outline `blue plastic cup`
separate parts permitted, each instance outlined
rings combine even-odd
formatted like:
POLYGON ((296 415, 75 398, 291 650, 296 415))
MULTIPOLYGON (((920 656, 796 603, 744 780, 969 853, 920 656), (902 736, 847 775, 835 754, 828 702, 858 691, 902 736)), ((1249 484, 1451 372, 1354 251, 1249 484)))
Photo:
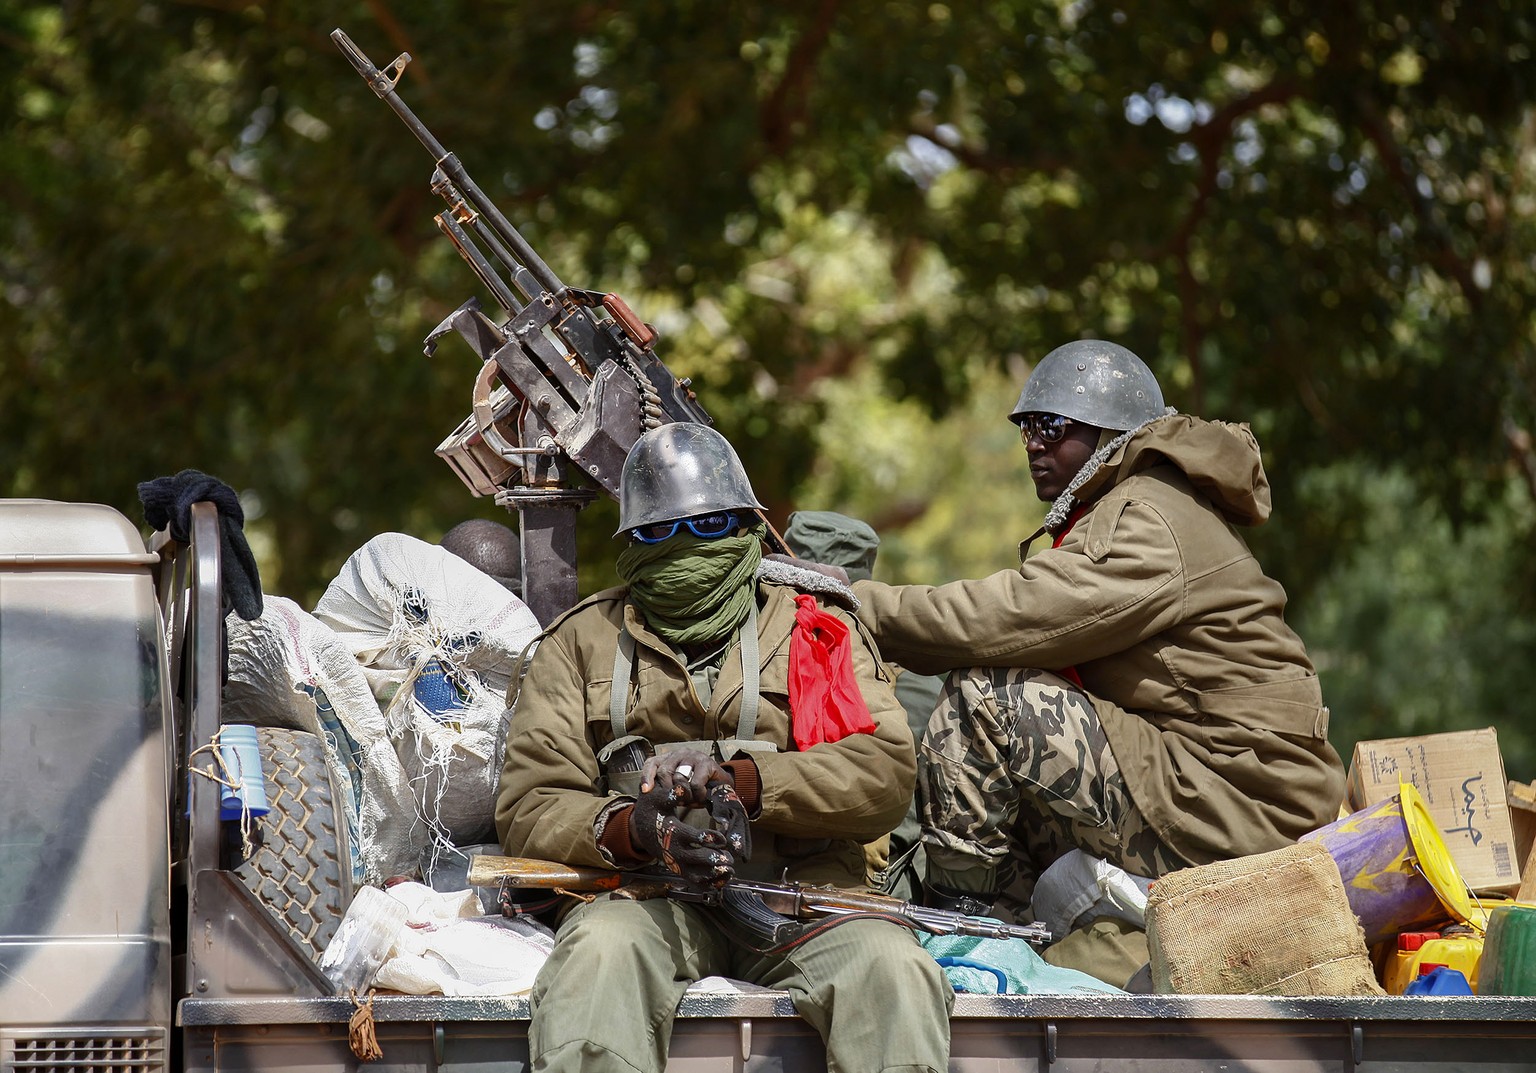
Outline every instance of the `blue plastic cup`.
POLYGON ((230 785, 221 787, 221 820, 239 819, 244 814, 258 816, 267 814, 270 810, 255 726, 240 724, 224 724, 219 735, 221 753, 230 785))

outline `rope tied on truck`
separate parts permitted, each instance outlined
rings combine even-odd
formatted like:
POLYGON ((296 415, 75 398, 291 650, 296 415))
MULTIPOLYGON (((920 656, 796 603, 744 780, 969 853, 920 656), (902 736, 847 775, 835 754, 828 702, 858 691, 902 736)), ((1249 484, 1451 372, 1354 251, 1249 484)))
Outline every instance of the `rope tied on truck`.
MULTIPOLYGON (((255 812, 251 808, 250 800, 244 788, 244 773, 231 772, 222 739, 225 728, 221 727, 212 737, 210 741, 188 754, 188 773, 199 775, 210 780, 230 793, 221 796, 226 800, 238 800, 238 827, 240 834, 242 859, 248 859, 255 851, 257 844, 253 836, 255 812), (212 754, 213 763, 204 768, 198 768, 192 762, 193 758, 204 752, 212 754)), ((258 780, 264 777, 258 765, 255 775, 258 780)), ((260 799, 265 800, 264 788, 260 799)))
POLYGON ((349 991, 349 997, 355 1009, 349 1021, 348 1032, 348 1043, 353 1054, 362 1062, 377 1061, 384 1056, 378 1042, 372 1004, 377 991, 369 988, 366 998, 360 999, 356 988, 349 991))

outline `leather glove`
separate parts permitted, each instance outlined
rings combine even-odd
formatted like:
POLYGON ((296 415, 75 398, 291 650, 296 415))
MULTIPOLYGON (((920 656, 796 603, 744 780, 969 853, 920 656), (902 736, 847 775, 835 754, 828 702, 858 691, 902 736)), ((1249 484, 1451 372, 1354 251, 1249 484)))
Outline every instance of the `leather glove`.
POLYGON ((685 807, 706 809, 710 814, 715 830, 724 835, 728 846, 736 860, 749 860, 751 853, 750 826, 746 810, 735 789, 732 773, 716 762, 713 757, 699 750, 671 750, 665 754, 648 758, 642 768, 641 787, 642 794, 655 783, 670 790, 685 807))
POLYGON ((703 830, 686 823, 677 814, 688 798, 687 783, 675 785, 668 781, 656 780, 643 785, 630 817, 629 828, 630 838, 635 847, 659 861, 670 871, 697 886, 720 887, 730 880, 734 871, 734 861, 726 835, 714 830, 703 830))

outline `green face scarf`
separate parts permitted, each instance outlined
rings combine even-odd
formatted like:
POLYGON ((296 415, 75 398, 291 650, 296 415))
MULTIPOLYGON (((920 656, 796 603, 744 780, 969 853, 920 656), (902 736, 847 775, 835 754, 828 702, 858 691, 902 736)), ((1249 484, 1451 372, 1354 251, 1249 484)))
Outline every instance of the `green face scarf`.
POLYGON ((651 627, 670 643, 684 645, 718 642, 740 627, 747 617, 749 604, 755 597, 754 577, 762 556, 761 542, 766 530, 760 524, 739 535, 716 539, 702 539, 684 530, 659 544, 630 543, 619 555, 616 565, 620 578, 630 586, 629 596, 651 627))

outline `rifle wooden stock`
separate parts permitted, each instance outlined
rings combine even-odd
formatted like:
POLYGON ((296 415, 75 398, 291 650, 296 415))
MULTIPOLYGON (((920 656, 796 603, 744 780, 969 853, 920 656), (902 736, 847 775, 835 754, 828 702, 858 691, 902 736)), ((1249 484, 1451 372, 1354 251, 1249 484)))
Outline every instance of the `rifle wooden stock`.
POLYGON ((764 900, 778 912, 795 917, 812 917, 853 912, 903 915, 909 904, 899 899, 873 893, 807 885, 795 885, 792 889, 783 893, 773 892, 763 894, 764 900))
POLYGON ((579 891, 617 890, 625 880, 624 873, 612 870, 577 867, 543 860, 492 855, 471 855, 467 881, 472 886, 496 886, 504 881, 511 887, 579 891))

